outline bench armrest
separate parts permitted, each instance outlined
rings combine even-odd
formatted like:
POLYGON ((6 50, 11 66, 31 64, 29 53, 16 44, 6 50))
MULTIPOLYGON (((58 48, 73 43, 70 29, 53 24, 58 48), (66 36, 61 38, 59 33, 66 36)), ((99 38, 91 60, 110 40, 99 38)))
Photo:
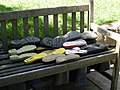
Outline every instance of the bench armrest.
POLYGON ((110 31, 107 29, 94 23, 91 23, 91 28, 93 31, 101 33, 103 36, 106 36, 113 39, 114 40, 120 43, 120 34, 110 31))

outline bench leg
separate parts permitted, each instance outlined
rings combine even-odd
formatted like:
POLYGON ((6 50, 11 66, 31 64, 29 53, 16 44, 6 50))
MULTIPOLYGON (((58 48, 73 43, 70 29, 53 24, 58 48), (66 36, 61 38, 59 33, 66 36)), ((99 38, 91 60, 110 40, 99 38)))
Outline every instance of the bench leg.
POLYGON ((65 72, 64 72, 56 75, 55 84, 59 86, 59 85, 68 84, 69 82, 69 71, 65 72))
POLYGON ((75 82, 75 86, 78 87, 82 86, 86 84, 86 80, 87 68, 85 67, 86 68, 81 68, 77 70, 76 76, 75 80, 76 78, 75 82))
POLYGON ((117 90, 118 81, 119 77, 119 60, 118 58, 115 62, 113 72, 112 76, 113 74, 113 76, 111 84, 111 90, 117 90))

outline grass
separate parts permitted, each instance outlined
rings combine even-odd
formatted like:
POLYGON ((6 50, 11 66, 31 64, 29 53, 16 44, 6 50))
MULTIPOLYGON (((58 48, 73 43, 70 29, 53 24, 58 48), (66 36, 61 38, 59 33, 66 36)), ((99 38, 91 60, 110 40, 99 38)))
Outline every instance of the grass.
MULTIPOLYGON (((24 10, 33 9, 42 8, 55 7, 59 6, 74 5, 83 4, 88 3, 89 0, 25 0, 27 1, 21 0, 0 0, 0 12, 4 12, 20 10, 24 10)), ((120 16, 119 7, 120 9, 120 1, 118 0, 94 0, 94 22, 101 25, 107 23, 113 22, 119 20, 120 16)), ((12 31, 11 23, 6 27, 10 30, 8 32, 9 38, 12 38, 12 34, 11 29, 12 31)), ((18 23, 19 30, 18 30, 20 33, 19 37, 22 37, 23 36, 23 32, 20 32, 24 29, 23 28, 19 26, 22 26, 22 23, 18 23)), ((29 23, 30 34, 33 34, 33 30, 32 26, 33 22, 31 20, 29 23)), ((61 28, 61 20, 59 20, 59 25, 61 28)), ((43 23, 42 19, 38 20, 42 23, 43 23)), ((51 32, 51 37, 53 32, 54 31, 50 30, 51 32)), ((51 29, 52 29, 52 26, 52 25, 48 28, 51 29)), ((70 17, 68 17, 68 20, 70 20, 70 17)), ((68 25, 70 23, 72 23, 68 21, 68 25)), ((39 27, 42 28, 43 28, 43 24, 42 26, 39 27)), ((51 22, 50 22, 51 24, 53 23, 51 22)), ((41 34, 43 37, 42 33, 41 34)), ((60 27, 59 29, 61 29, 60 27)), ((62 33, 61 31, 60 33, 62 33)))
MULTIPOLYGON (((9 11, 19 10, 34 9, 39 8, 54 7, 61 6, 72 5, 81 4, 88 3, 89 0, 25 0, 27 1, 21 0, 0 0, 0 12, 4 12, 9 11)), ((118 0, 94 0, 95 4, 94 2, 95 6, 95 10, 94 10, 95 12, 94 19, 96 23, 101 25, 102 24, 112 22, 118 20, 120 18, 120 14, 119 10, 120 6, 120 1, 118 0)))

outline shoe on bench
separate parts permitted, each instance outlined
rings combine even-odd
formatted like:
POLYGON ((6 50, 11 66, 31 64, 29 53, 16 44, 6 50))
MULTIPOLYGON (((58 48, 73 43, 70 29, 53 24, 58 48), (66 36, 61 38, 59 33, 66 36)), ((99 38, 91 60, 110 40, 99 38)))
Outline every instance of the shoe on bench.
POLYGON ((74 61, 80 59, 80 56, 76 54, 67 54, 69 55, 64 55, 66 56, 56 58, 56 62, 57 64, 62 63, 74 61))
POLYGON ((63 46, 62 45, 65 41, 65 40, 62 36, 58 36, 54 38, 53 37, 51 47, 55 48, 59 48, 63 46))
POLYGON ((79 39, 83 36, 82 35, 80 32, 76 31, 73 31, 69 32, 62 36, 57 36, 54 38, 53 39, 48 37, 44 38, 41 42, 41 45, 50 47, 54 48, 58 48, 62 47, 62 45, 64 42, 74 40, 79 39))
POLYGON ((65 53, 65 48, 61 48, 57 49, 47 55, 57 54, 61 54, 65 53))
POLYGON ((56 60, 56 58, 65 56, 65 54, 54 54, 52 55, 47 56, 43 58, 42 57, 42 61, 46 63, 51 62, 56 60))
POLYGON ((98 36, 95 32, 91 31, 84 31, 81 36, 82 36, 81 39, 96 39, 98 36))
POLYGON ((48 52, 44 52, 46 51, 43 52, 48 54, 49 55, 43 58, 42 59, 43 62, 50 62, 54 61, 57 57, 60 57, 65 56, 64 52, 65 54, 65 49, 64 48, 61 48, 57 49, 51 52, 52 51, 48 52))
POLYGON ((44 47, 40 46, 36 48, 36 52, 39 53, 43 51, 49 50, 53 50, 53 48, 48 47, 44 47))
POLYGON ((75 47, 71 49, 66 49, 65 55, 66 54, 87 54, 87 50, 81 50, 79 47, 75 47))
POLYGON ((36 53, 23 53, 25 54, 16 55, 12 55, 10 56, 10 60, 13 60, 18 61, 16 60, 20 61, 18 60, 25 58, 30 58, 28 57, 38 54, 36 53))
POLYGON ((35 55, 34 55, 24 60, 25 63, 28 64, 32 63, 43 58, 44 57, 48 56, 47 55, 46 53, 40 53, 35 55))
POLYGON ((80 39, 82 35, 80 32, 76 31, 71 31, 62 36, 63 37, 65 41, 69 41, 73 40, 80 39))
POLYGON ((87 50, 87 54, 93 54, 105 51, 107 51, 109 47, 108 44, 100 43, 93 43, 95 44, 91 44, 81 47, 81 50, 87 50))
POLYGON ((20 48, 25 45, 38 45, 40 43, 40 39, 37 37, 29 36, 27 37, 26 37, 22 39, 18 40, 20 39, 16 40, 12 40, 10 43, 10 48, 16 48, 16 49, 20 48))
POLYGON ((17 49, 11 49, 8 51, 10 55, 14 55, 24 53, 28 52, 33 51, 37 48, 36 47, 35 45, 26 45, 22 47, 21 48, 16 50, 17 49))
POLYGON ((58 48, 62 47, 63 42, 64 44, 64 39, 60 36, 58 36, 54 38, 53 39, 48 37, 44 38, 41 42, 40 44, 43 46, 45 46, 53 48, 58 48))
POLYGON ((29 64, 38 60, 40 60, 45 57, 50 55, 57 54, 62 54, 66 51, 65 50, 64 48, 60 48, 55 50, 54 51, 49 53, 43 52, 40 53, 26 59, 23 61, 27 64, 29 64))
POLYGON ((77 39, 79 40, 70 41, 66 41, 68 42, 63 43, 63 47, 65 48, 69 48, 80 47, 88 44, 87 43, 86 41, 82 39, 77 39))
POLYGON ((52 43, 52 38, 46 37, 42 39, 40 43, 41 46, 44 46, 51 47, 52 43))

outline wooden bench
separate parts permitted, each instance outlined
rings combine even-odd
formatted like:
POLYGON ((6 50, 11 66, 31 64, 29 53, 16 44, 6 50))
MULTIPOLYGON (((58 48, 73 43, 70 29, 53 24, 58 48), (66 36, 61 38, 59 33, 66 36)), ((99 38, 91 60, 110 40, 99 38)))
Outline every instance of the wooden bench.
POLYGON ((31 10, 17 11, 0 13, 0 29, 2 33, 0 36, 2 38, 3 48, 4 50, 8 50, 8 31, 6 26, 7 22, 8 21, 12 23, 13 37, 13 39, 18 39, 19 34, 18 27, 18 19, 20 19, 23 21, 24 37, 29 36, 29 28, 28 24, 29 22, 29 18, 32 18, 33 22, 34 36, 41 38, 40 37, 39 22, 39 18, 42 17, 44 21, 44 27, 43 25, 44 32, 43 30, 44 36, 44 37, 48 37, 50 33, 49 29, 48 31, 49 21, 49 16, 53 16, 53 28, 54 36, 55 36, 59 35, 58 20, 58 15, 62 15, 63 21, 62 19, 63 25, 62 23, 63 28, 62 29, 63 34, 67 33, 68 32, 67 21, 67 17, 69 12, 73 18, 71 18, 72 30, 76 30, 76 15, 78 14, 80 17, 80 32, 83 32, 84 30, 85 23, 84 18, 88 19, 87 20, 87 28, 88 30, 93 29, 93 30, 113 39, 117 41, 115 51, 110 51, 104 52, 100 54, 95 54, 94 57, 88 57, 80 58, 82 59, 76 61, 58 65, 54 64, 41 66, 41 63, 34 64, 30 65, 26 65, 18 67, 13 67, 9 69, 3 70, 0 71, 6 74, 2 76, 1 74, 0 79, 0 87, 8 87, 8 86, 12 87, 12 90, 14 90, 14 87, 17 87, 18 90, 18 86, 22 88, 23 89, 21 90, 26 89, 24 83, 25 82, 31 80, 40 78, 52 75, 59 75, 64 74, 66 78, 65 80, 67 80, 64 82, 69 82, 68 78, 69 76, 69 71, 77 69, 86 67, 97 64, 102 63, 113 60, 115 60, 113 73, 112 78, 111 86, 111 90, 117 90, 118 79, 119 73, 119 60, 120 54, 119 56, 120 48, 120 39, 117 37, 120 37, 120 35, 116 33, 109 31, 106 29, 98 25, 94 24, 93 19, 93 0, 89 0, 90 2, 89 4, 83 5, 73 6, 69 6, 50 8, 37 9, 31 10), (87 15, 87 17, 85 17, 85 12, 87 15))

